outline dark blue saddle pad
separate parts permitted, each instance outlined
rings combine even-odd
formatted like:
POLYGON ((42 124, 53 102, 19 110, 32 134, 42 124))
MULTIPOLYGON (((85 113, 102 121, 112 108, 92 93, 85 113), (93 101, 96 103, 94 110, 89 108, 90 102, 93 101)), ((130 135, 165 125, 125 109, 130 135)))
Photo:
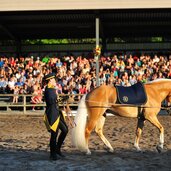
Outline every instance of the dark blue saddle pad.
POLYGON ((120 86, 116 86, 117 94, 117 101, 122 104, 132 104, 141 105, 146 103, 147 99, 145 88, 144 89, 143 83, 139 82, 129 87, 120 86))

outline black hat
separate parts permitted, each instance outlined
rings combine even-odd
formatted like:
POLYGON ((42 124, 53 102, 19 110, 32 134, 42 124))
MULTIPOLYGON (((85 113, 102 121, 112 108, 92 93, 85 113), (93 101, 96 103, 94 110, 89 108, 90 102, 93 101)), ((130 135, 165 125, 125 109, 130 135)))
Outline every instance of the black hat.
POLYGON ((55 78, 55 74, 54 73, 50 73, 46 75, 45 75, 44 79, 47 80, 51 80, 49 79, 55 78))

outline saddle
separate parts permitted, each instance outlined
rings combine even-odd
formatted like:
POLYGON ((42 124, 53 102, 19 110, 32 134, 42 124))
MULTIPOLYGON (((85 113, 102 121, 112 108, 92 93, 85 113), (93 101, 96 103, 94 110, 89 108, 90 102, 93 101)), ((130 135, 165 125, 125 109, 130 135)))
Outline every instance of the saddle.
POLYGON ((142 105, 146 103, 147 99, 147 97, 145 89, 143 85, 143 83, 139 82, 129 87, 120 86, 116 86, 117 94, 117 103, 122 104, 127 104, 142 105))

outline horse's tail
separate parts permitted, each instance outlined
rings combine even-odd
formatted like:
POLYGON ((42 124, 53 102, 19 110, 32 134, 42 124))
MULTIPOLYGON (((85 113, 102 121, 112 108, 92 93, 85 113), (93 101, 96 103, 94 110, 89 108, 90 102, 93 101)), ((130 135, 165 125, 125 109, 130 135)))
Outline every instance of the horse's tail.
POLYGON ((86 95, 84 95, 81 99, 79 103, 76 115, 74 119, 74 121, 76 125, 73 129, 72 132, 72 144, 81 151, 85 152, 87 150, 88 146, 86 143, 85 135, 85 131, 87 118, 87 109, 85 101, 86 95))

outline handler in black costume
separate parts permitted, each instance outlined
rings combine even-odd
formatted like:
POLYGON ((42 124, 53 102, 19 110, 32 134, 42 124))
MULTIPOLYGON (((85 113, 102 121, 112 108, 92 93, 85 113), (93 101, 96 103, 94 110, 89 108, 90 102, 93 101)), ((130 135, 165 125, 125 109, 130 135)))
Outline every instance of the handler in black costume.
POLYGON ((44 81, 45 80, 47 85, 46 86, 44 96, 46 104, 46 109, 45 113, 44 118, 45 123, 48 130, 51 134, 50 141, 50 158, 53 160, 57 160, 58 158, 58 156, 63 157, 65 156, 61 153, 61 147, 65 139, 68 132, 68 128, 63 117, 62 112, 59 111, 59 107, 58 106, 57 101, 56 82, 55 76, 52 72, 44 77, 44 81), (59 136, 57 140, 58 130, 59 128, 61 131, 60 135, 59 136))

